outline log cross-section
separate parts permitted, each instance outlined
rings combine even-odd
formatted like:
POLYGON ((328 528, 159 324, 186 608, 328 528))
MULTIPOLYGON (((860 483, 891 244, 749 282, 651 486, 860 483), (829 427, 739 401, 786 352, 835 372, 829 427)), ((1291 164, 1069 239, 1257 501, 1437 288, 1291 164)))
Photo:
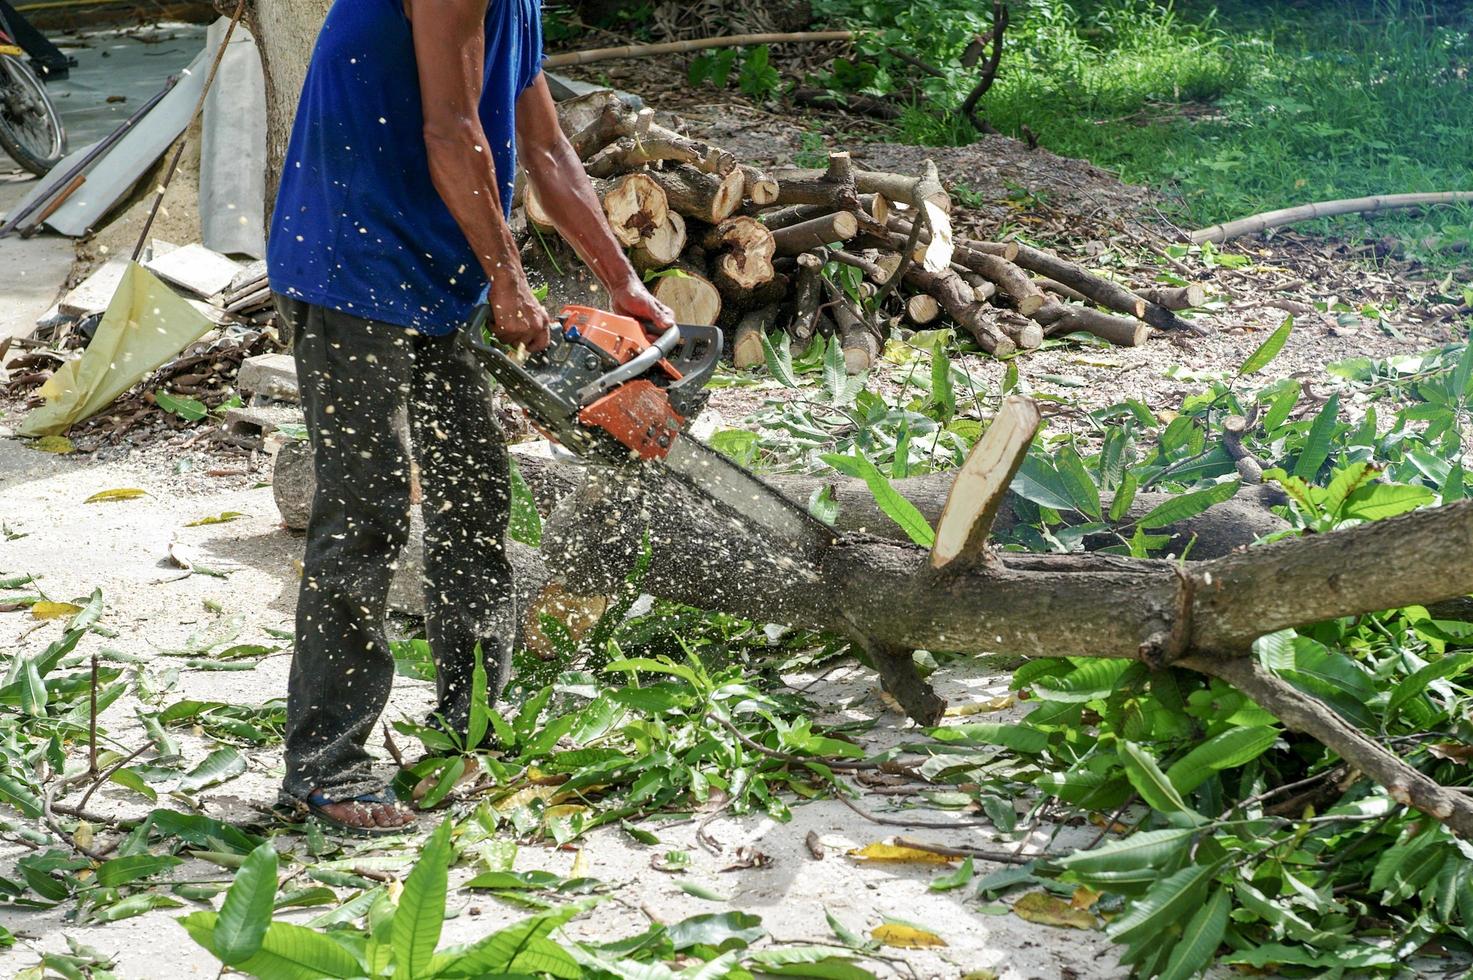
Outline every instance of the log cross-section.
POLYGON ((1010 484, 1027 453, 1041 420, 1039 409, 1031 399, 1016 395, 1005 398, 993 422, 974 447, 958 473, 943 508, 930 555, 930 566, 937 570, 963 571, 986 558, 985 545, 1010 484))

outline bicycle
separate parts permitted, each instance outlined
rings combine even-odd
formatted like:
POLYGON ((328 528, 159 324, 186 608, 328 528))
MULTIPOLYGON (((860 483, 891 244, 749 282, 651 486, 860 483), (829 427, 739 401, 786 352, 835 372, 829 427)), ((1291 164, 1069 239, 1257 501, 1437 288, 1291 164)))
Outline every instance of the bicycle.
POLYGON ((25 59, 25 51, 14 41, 10 26, 0 13, 0 147, 24 169, 39 176, 47 174, 66 153, 66 136, 61 120, 42 83, 25 59))

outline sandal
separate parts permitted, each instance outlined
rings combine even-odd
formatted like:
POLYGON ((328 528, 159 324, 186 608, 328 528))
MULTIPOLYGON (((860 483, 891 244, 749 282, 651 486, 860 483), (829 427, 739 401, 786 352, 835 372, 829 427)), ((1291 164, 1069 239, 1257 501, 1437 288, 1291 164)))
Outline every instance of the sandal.
POLYGON ((398 805, 399 801, 392 792, 383 791, 361 794, 345 799, 333 799, 320 791, 313 791, 304 800, 307 811, 320 822, 340 833, 353 836, 366 837, 394 836, 409 832, 414 826, 414 820, 401 825, 386 827, 377 825, 363 826, 345 821, 328 813, 325 807, 347 803, 362 803, 372 805, 398 805))

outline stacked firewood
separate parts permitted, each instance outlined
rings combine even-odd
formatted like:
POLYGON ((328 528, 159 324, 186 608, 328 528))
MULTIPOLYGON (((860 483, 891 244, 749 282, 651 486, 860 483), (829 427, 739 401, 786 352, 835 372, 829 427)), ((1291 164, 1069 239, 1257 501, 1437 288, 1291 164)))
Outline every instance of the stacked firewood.
MULTIPOLYGON (((1138 346, 1155 330, 1193 330, 1174 313, 1203 303, 1201 287, 1131 289, 1048 252, 1017 243, 954 239, 950 217, 952 202, 933 163, 914 176, 861 169, 846 152, 831 153, 825 169, 786 168, 766 172, 738 160, 732 153, 657 125, 652 109, 633 110, 611 92, 595 92, 559 105, 560 122, 593 181, 615 234, 680 322, 722 325, 730 338, 737 368, 763 361, 762 334, 782 328, 799 349, 821 334, 839 338, 850 374, 870 369, 892 327, 926 328, 948 318, 984 350, 999 357, 1039 346, 1047 335, 1083 331, 1119 345, 1138 346)), ((518 188, 519 213, 531 229, 526 250, 528 266, 547 281, 553 309, 567 302, 597 303, 596 287, 558 243, 551 219, 530 183, 518 188)))

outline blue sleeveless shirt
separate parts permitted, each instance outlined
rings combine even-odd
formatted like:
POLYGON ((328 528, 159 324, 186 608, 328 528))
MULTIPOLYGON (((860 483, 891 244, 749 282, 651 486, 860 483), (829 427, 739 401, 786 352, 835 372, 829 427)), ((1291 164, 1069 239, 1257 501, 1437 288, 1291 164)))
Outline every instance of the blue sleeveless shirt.
MULTIPOLYGON (((433 335, 451 333, 465 320, 487 280, 467 240, 432 184, 423 132, 420 88, 409 22, 399 0, 336 0, 319 34, 308 69, 280 181, 267 247, 268 277, 275 292, 359 317, 399 325, 433 335)), ((489 0, 485 26, 486 63, 480 117, 493 156, 502 204, 509 215, 516 171, 514 115, 515 100, 534 80, 543 60, 539 0, 489 0)))

